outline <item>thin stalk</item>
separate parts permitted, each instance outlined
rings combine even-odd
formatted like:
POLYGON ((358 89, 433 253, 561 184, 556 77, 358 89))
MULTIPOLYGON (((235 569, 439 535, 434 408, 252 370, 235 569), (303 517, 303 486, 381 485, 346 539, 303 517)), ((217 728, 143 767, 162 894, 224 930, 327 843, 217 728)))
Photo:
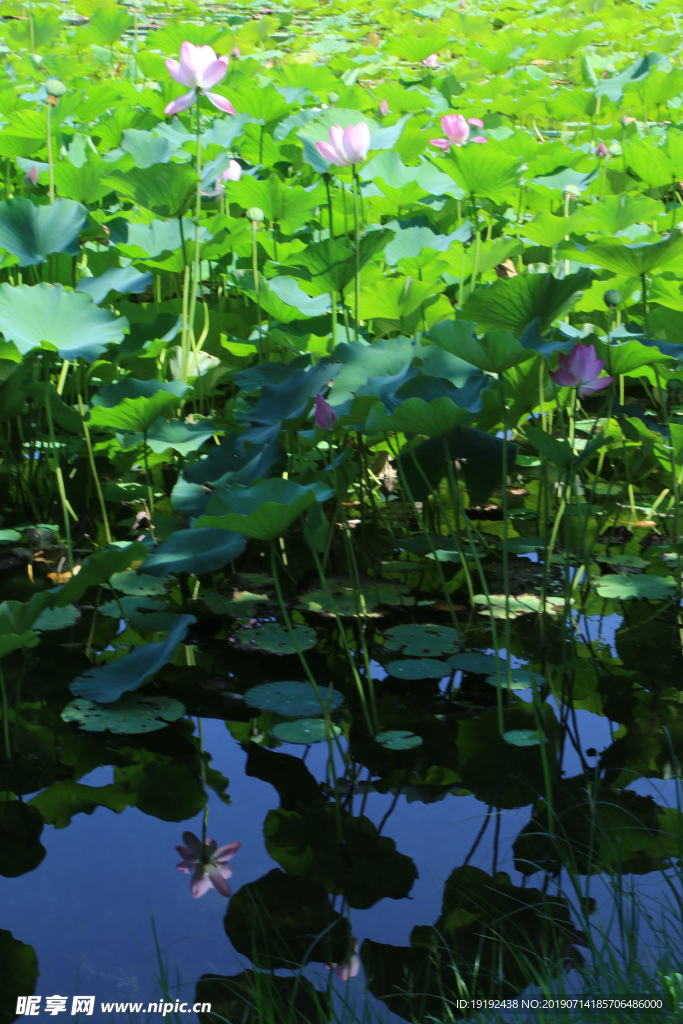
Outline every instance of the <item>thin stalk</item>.
POLYGON ((147 448, 147 432, 146 429, 143 433, 143 457, 148 494, 148 498, 150 518, 151 519, 154 513, 154 503, 153 488, 149 470, 147 448))
POLYGON ((55 197, 54 174, 51 121, 52 97, 48 96, 46 103, 46 115, 47 155, 49 170, 49 202, 53 204, 55 197))
POLYGON ((256 297, 257 314, 258 341, 257 345, 259 360, 262 360, 261 343, 261 312, 259 292, 259 280, 257 256, 257 249, 256 234, 258 227, 258 222, 253 219, 251 223, 252 229, 252 264, 256 297))
POLYGON ((49 394, 49 374, 46 374, 45 385, 45 402, 48 425, 50 444, 55 465, 54 471, 56 476, 63 516, 67 549, 69 571, 73 575, 73 554, 71 534, 71 527, 69 515, 73 515, 74 520, 78 519, 67 501, 59 457, 59 451, 56 444, 49 394))
POLYGON ((355 337, 357 341, 359 337, 359 303, 360 281, 360 254, 359 207, 359 198, 358 179, 356 166, 352 165, 352 170, 354 206, 355 248, 355 337))
POLYGON ((85 411, 82 399, 79 392, 77 398, 88 455, 89 462, 97 494, 103 520, 106 543, 111 545, 112 539, 108 517, 105 503, 95 464, 93 451, 87 423, 85 419, 85 411))
POLYGON ((9 707, 3 671, 0 663, 0 691, 2 698, 3 724, 3 732, 6 758, 9 760, 11 757, 11 751, 9 731, 9 707))

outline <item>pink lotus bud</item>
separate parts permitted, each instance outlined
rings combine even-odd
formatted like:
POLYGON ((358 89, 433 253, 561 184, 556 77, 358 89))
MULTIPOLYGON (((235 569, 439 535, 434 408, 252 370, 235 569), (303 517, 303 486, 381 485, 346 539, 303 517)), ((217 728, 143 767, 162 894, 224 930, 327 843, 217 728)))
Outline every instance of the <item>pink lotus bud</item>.
POLYGON ((238 46, 234 46, 231 52, 231 57, 236 60, 240 59, 241 55, 241 54, 240 50, 238 46))
POLYGON ((390 109, 386 99, 382 99, 379 105, 379 114, 382 118, 386 116, 390 113, 390 109))
POLYGON ((600 141, 595 151, 595 155, 599 158, 604 158, 608 156, 609 152, 603 141, 600 141))
POLYGON ((333 428, 337 418, 336 413, 321 395, 317 395, 315 401, 315 414, 314 418, 316 426, 323 430, 329 430, 333 428))
POLYGON ((26 173, 24 177, 24 181, 26 185, 30 186, 34 186, 38 184, 39 178, 39 173, 35 165, 32 165, 30 169, 26 173))
POLYGON ((435 69, 439 67, 439 62, 437 53, 431 54, 421 62, 422 66, 432 69, 435 69))
POLYGON ((621 123, 623 128, 626 128, 629 123, 630 123, 632 119, 626 115, 623 115, 621 119, 621 123))

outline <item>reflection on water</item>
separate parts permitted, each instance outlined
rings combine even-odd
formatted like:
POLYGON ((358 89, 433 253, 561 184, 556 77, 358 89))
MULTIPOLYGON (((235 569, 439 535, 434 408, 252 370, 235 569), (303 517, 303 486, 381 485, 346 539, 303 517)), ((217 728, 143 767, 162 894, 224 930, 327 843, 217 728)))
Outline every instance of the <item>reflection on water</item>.
MULTIPOLYGON (((666 868, 680 844, 676 775, 677 719, 665 681, 655 693, 656 667, 670 654, 665 641, 672 626, 654 623, 655 639, 637 640, 626 618, 579 617, 570 664, 556 625, 550 624, 541 646, 523 619, 509 653, 513 670, 530 662, 551 684, 552 692, 541 708, 524 680, 507 707, 507 726, 529 735, 539 713, 548 738, 545 782, 538 746, 501 746, 497 736, 495 687, 479 672, 457 670, 445 679, 408 684, 387 676, 381 662, 373 660, 377 704, 389 721, 398 708, 423 738, 423 745, 403 755, 379 750, 353 722, 348 740, 330 754, 326 744, 266 746, 236 742, 220 718, 202 719, 203 749, 210 754, 208 821, 200 807, 178 826, 172 802, 188 799, 181 788, 161 796, 139 787, 138 806, 123 806, 119 814, 98 805, 91 814, 75 814, 66 828, 45 827, 40 838, 47 855, 36 869, 0 879, 4 928, 37 951, 40 972, 36 993, 150 1001, 161 998, 161 974, 176 997, 192 1000, 196 981, 205 975, 236 975, 253 965, 274 968, 284 980, 292 961, 309 962, 303 974, 318 987, 351 985, 361 999, 368 973, 379 1017, 398 1021, 415 1011, 402 980, 410 975, 432 995, 421 1006, 435 1013, 445 974, 434 971, 435 951, 457 960, 465 982, 472 981, 472 949, 479 940, 477 968, 480 978, 503 969, 507 981, 496 993, 515 995, 529 983, 512 950, 529 947, 563 961, 570 990, 584 953, 580 899, 596 900, 592 926, 616 942, 622 928, 615 909, 615 871, 622 869, 640 900, 639 937, 643 950, 656 949, 675 923, 660 920, 666 868), (177 870, 175 848, 185 831, 183 863, 206 898, 195 900, 177 870), (573 887, 566 865, 583 874, 591 861, 604 875, 573 887), (222 853, 202 843, 204 835, 231 842, 222 853), (497 921, 498 934, 482 940, 483 920, 497 921), (272 925, 268 939, 254 935, 254 922, 272 925), (215 781, 222 775, 229 779, 229 801, 215 781), (545 801, 547 778, 554 789, 552 813, 545 801), (231 868, 232 897, 222 890, 231 868), (336 784, 340 803, 330 801, 336 784), (353 755, 345 766, 341 750, 353 755)), ((144 747, 122 740, 113 765, 98 766, 78 780, 105 793, 134 778, 144 747)), ((628 612, 642 626, 643 612, 628 612)), ((237 718, 230 729, 242 739, 237 718)))

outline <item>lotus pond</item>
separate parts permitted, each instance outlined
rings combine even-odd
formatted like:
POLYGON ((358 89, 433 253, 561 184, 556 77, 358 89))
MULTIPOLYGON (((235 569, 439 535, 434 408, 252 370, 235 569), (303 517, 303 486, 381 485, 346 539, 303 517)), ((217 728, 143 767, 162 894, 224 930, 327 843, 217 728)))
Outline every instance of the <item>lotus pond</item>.
POLYGON ((577 1020, 580 1010, 521 1016, 521 996, 552 994, 622 999, 594 1015, 601 1021, 651 1020, 640 999, 661 999, 660 1021, 678 1021, 683 1000, 683 819, 679 785, 683 750, 683 121, 683 51, 679 4, 490 2, 242 4, 5 1, 0 12, 0 793, 0 1012, 3 1020, 35 1016, 247 1022, 577 1020))

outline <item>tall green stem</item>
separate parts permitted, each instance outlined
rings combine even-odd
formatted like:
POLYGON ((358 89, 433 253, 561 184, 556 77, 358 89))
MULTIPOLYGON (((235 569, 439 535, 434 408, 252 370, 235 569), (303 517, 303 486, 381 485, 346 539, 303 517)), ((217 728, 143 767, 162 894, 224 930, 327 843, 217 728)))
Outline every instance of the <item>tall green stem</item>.
MULTIPOLYGON (((198 291, 200 287, 200 232, 201 210, 201 170, 202 166, 201 147, 200 114, 200 99, 198 93, 196 105, 196 172, 195 233, 194 261, 192 282, 189 301, 189 307, 187 321, 187 338, 194 337, 194 318, 198 291)), ((181 381, 186 382, 188 373, 189 353, 189 345, 187 341, 182 351, 181 370, 181 381)))
POLYGON ((359 337, 359 304, 360 282, 360 244, 359 209, 359 194, 357 170, 354 164, 352 169, 354 204, 355 249, 355 337, 357 341, 359 337))
POLYGON ((93 451, 89 431, 85 417, 85 410, 80 392, 77 398, 88 455, 89 462, 97 494, 102 516, 106 542, 109 545, 112 541, 110 527, 105 503, 95 464, 93 451))
POLYGON ((46 113, 47 155, 49 170, 49 202, 53 203, 55 197, 54 174, 52 138, 51 123, 52 97, 48 95, 46 103, 46 113))

